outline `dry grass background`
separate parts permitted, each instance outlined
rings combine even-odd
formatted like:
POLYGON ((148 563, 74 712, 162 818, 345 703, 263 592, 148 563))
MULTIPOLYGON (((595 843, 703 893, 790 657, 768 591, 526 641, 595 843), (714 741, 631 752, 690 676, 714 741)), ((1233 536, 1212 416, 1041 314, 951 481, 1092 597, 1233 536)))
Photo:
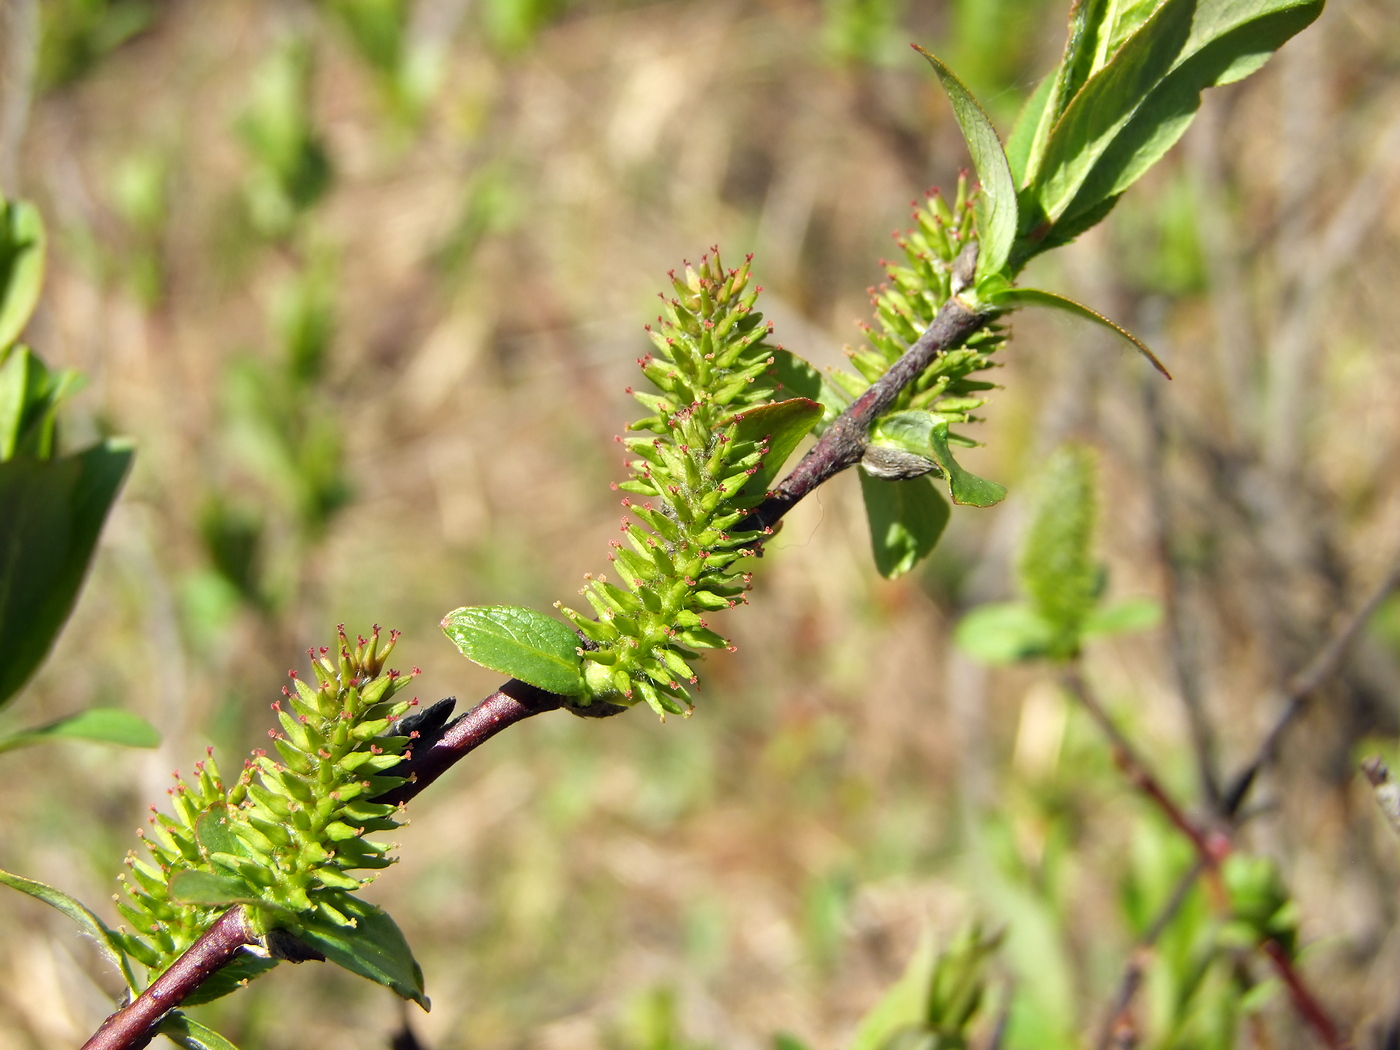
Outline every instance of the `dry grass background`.
MULTIPOLYGON (((468 603, 548 605, 599 568, 617 521, 618 433, 652 301, 668 269, 718 243, 731 258, 751 250, 779 340, 820 364, 836 363, 916 192, 953 182, 965 156, 946 105, 912 55, 873 71, 832 57, 829 6, 805 0, 569 4, 518 54, 488 45, 478 3, 420 0, 417 39, 445 48, 442 80, 418 126, 397 122, 343 33, 309 5, 244 0, 162 5, 149 30, 34 103, 10 192, 39 202, 54 234, 49 283, 30 340, 50 361, 89 373, 74 427, 132 434, 140 454, 75 617, 12 718, 31 723, 102 702, 139 711, 166 731, 155 754, 71 744, 4 755, 0 865, 104 902, 146 806, 211 743, 228 766, 262 737, 281 676, 340 622, 397 626, 423 698, 485 696, 496 679, 463 661, 436 629, 444 611, 468 603), (316 543, 301 542, 285 503, 237 456, 225 410, 230 361, 273 354, 267 311, 305 254, 259 242, 238 216, 249 161, 232 129, 263 58, 291 31, 310 34, 317 60, 313 111, 336 172, 331 194, 307 216, 305 240, 334 256, 337 326, 327 379, 310 395, 341 423, 353 498, 316 543), (266 570, 288 598, 275 616, 209 607, 198 517, 211 492, 263 508, 270 517, 266 570), (133 162, 164 172, 167 201, 151 233, 123 218, 118 181, 133 162)), ((1247 756, 1274 713, 1268 695, 1379 576, 1400 543, 1400 297, 1400 9, 1388 0, 1334 0, 1318 24, 1253 80, 1210 96, 1189 138, 1098 230, 1036 271, 1035 280, 1100 307, 1152 341, 1177 376, 1165 386, 1115 345, 1073 323, 1020 315, 971 467, 1012 486, 1012 498, 991 512, 962 508, 927 569, 892 584, 873 573, 854 478, 840 478, 797 509, 767 553, 749 606, 723 618, 739 652, 708 658, 695 717, 660 724, 646 711, 593 723, 550 714, 504 734, 413 805, 401 857, 369 894, 398 917, 425 968, 435 1009, 410 1021, 426 1047, 758 1048, 784 1028, 820 1047, 838 1047, 928 927, 945 937, 971 916, 1015 921, 1003 973, 1083 1032, 1095 1025, 1130 942, 1115 899, 1149 814, 1113 772, 1106 750, 1037 671, 984 672, 951 650, 949 630, 969 604, 1009 595, 1019 531, 1045 455, 1068 436, 1100 449, 1104 551, 1116 596, 1179 594, 1186 637, 1176 662, 1164 631, 1095 647, 1090 667, 1116 710, 1186 798, 1196 789, 1178 665, 1213 720, 1227 767, 1247 756), (990 873, 986 829, 1008 837, 1021 877, 990 873), (675 1032, 648 1038, 647 1025, 674 1007, 675 1032), (1152 423, 1165 433, 1164 469, 1153 468, 1152 423)), ((1400 859, 1352 770, 1356 740, 1399 728, 1395 641, 1377 631, 1293 739, 1246 842, 1279 858, 1302 909, 1307 971, 1367 1047, 1395 1029, 1400 859)), ((75 1046, 104 1017, 113 982, 62 920, 33 902, 0 896, 0 1048, 75 1046)), ((400 1015, 391 994, 323 966, 290 967, 200 1014, 246 1048, 385 1047, 400 1015)), ((1063 3, 909 3, 901 36, 943 49, 1004 126, 1060 45, 1063 3)), ((1279 999, 1250 1038, 1259 1046, 1309 1045, 1279 999)))

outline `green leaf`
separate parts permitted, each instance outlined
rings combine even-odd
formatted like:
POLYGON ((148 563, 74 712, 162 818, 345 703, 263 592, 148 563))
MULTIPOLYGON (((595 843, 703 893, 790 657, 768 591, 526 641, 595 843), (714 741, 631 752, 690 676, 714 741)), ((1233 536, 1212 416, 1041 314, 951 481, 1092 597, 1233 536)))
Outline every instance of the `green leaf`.
POLYGON ((1050 459, 1040 477, 1041 496, 1020 560, 1020 580, 1037 614, 1060 636, 1055 647, 1058 655, 1066 655, 1077 647, 1082 624, 1097 602, 1104 578, 1092 558, 1092 538, 1097 517, 1092 454, 1086 449, 1069 445, 1061 447, 1050 459))
POLYGON ((978 278, 1001 271, 1006 266, 1017 231, 1018 209, 1016 188, 1008 161, 996 132, 985 112, 964 84, 935 56, 915 45, 915 49, 929 61, 949 98, 955 115, 969 148, 982 190, 974 205, 979 241, 979 251, 976 272, 978 278))
POLYGON ((83 377, 74 370, 50 371, 25 345, 15 345, 0 351, 0 462, 24 455, 39 459, 50 459, 55 452, 58 404, 82 387, 83 377))
POLYGON ((1054 641, 1054 629, 1028 605, 1022 602, 987 603, 975 608, 960 620, 952 637, 956 645, 975 660, 991 665, 1005 665, 1039 657, 1047 653, 1054 641))
POLYGON ((577 651, 581 640, 569 627, 551 617, 527 608, 499 606, 462 607, 449 613, 441 622, 442 629, 465 656, 488 669, 509 675, 549 692, 564 695, 579 695, 585 688, 581 671, 582 660, 577 651))
POLYGON ((1055 117, 1052 101, 1057 84, 1057 77, 1053 73, 1043 78, 1021 111, 1006 146, 1006 154, 1014 185, 1022 187, 1035 173, 1039 153, 1043 153, 1043 145, 1055 117))
POLYGON ((1061 310, 1109 329, 1131 344, 1166 378, 1171 379, 1170 373, 1146 344, 1121 326, 1090 308, 1070 298, 1040 289, 1013 287, 1001 291, 996 297, 996 305, 1012 309, 1028 306, 1041 306, 1061 310))
POLYGON ((430 1004, 424 993, 423 975, 401 931, 386 912, 358 898, 347 895, 337 895, 333 905, 356 923, 353 928, 339 926, 319 916, 299 920, 297 934, 305 943, 323 952, 328 960, 364 977, 388 987, 403 998, 417 1001, 426 1011, 430 1004))
POLYGON ((747 410, 729 419, 736 425, 736 439, 758 442, 767 439, 770 449, 737 497, 738 502, 761 500, 789 457, 800 442, 823 417, 823 405, 804 396, 747 410))
POLYGON ((0 463, 0 634, 7 642, 6 660, 0 666, 0 706, 11 698, 42 662, 74 604, 108 512, 129 469, 133 451, 128 443, 111 440, 74 455, 46 461, 23 458, 0 463))
POLYGON ((158 1033, 166 1036, 185 1050, 239 1050, 235 1045, 218 1033, 189 1017, 178 1009, 165 1016, 157 1029, 158 1033))
POLYGON ((1272 52, 1315 19, 1323 7, 1323 0, 1165 0, 1082 86, 1052 130, 1029 198, 1035 201, 1035 213, 1024 216, 1034 226, 1044 221, 1083 232, 1082 220, 1126 189, 1180 137, 1195 114, 1203 89, 1233 82, 1260 68, 1272 52))
POLYGON ((158 746, 161 740, 160 733, 145 720, 132 713, 112 708, 94 708, 39 728, 18 733, 0 739, 0 752, 41 743, 56 739, 78 739, 130 747, 151 748, 158 746))
POLYGON ((235 876, 215 874, 198 870, 186 869, 174 873, 169 880, 170 899, 187 904, 207 906, 219 906, 238 903, 258 903, 259 898, 243 879, 235 876))
POLYGON ((0 883, 39 899, 75 921, 96 944, 103 954, 121 973, 129 988, 136 989, 137 985, 126 956, 122 950, 116 934, 85 906, 74 898, 48 885, 0 870, 0 883))
POLYGON ((930 553, 943 533, 950 516, 950 507, 927 477, 904 480, 882 480, 871 477, 862 469, 859 475, 870 530, 872 549, 877 569, 885 578, 896 578, 908 572, 930 553))
POLYGON ((6 203, 0 198, 0 351, 8 347, 17 339, 27 323, 37 303, 43 279, 46 251, 46 235, 41 216, 33 205, 21 201, 6 203))
POLYGON ((936 948, 932 937, 926 933, 921 939, 913 956, 899 980, 862 1018, 849 1045, 849 1050, 883 1050, 890 1038, 902 1029, 919 1023, 923 1018, 928 983, 936 962, 936 948))
POLYGON ((1005 498, 1006 488, 998 483, 981 478, 965 470, 954 460, 949 447, 948 423, 940 418, 930 429, 930 447, 932 456, 944 473, 954 503, 982 507, 990 507, 1005 498))
POLYGON ((1089 613, 1083 622, 1081 632, 1085 636, 1096 636, 1135 632, 1154 628, 1162 619, 1162 609, 1157 602, 1149 598, 1129 599, 1104 608, 1096 609, 1089 613))
POLYGON ((195 824, 195 835, 199 848, 206 858, 212 858, 216 853, 232 857, 246 856, 248 852, 245 848, 242 840, 232 830, 229 823, 229 816, 226 806, 219 804, 201 814, 195 824))

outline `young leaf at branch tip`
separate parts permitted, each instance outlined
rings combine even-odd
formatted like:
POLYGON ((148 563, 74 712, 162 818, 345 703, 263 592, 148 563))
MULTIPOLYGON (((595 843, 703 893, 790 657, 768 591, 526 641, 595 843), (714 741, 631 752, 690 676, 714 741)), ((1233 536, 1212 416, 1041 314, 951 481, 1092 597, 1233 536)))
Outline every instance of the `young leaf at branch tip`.
POLYGON ((972 157, 981 188, 975 207, 979 249, 976 271, 977 279, 1003 271, 1009 258, 1018 227, 1017 194, 1009 163, 998 136, 985 112, 972 94, 948 67, 932 54, 915 44, 914 48, 930 63, 948 96, 972 157))
POLYGON ((1146 344, 1124 328, 1091 308, 1065 296, 1039 289, 1008 286, 998 291, 995 297, 996 304, 1007 309, 1015 309, 1025 306, 1041 306, 1060 310, 1105 327, 1129 343, 1151 363, 1153 367, 1169 380, 1172 378, 1167 369, 1146 344))
POLYGON ((1106 216, 1118 197, 1179 139, 1196 115, 1203 90, 1239 81, 1261 67, 1271 54, 1320 15, 1325 0, 1163 0, 1146 19, 1139 18, 1149 7, 1136 5, 1128 18, 1117 20, 1118 5, 1081 5, 1115 17, 1112 24, 1073 24, 1065 59, 1056 75, 1061 92, 1036 124, 1045 145, 1017 143, 1017 153, 1026 157, 1018 244, 1010 264, 1017 271, 1033 254, 1070 241, 1106 216), (1045 136, 1047 117, 1054 124, 1045 136))
POLYGON ((565 625, 549 616, 527 608, 503 606, 462 607, 447 614, 440 623, 444 632, 468 659, 498 673, 506 674, 548 692, 571 696, 584 692, 579 653, 580 638, 565 625))

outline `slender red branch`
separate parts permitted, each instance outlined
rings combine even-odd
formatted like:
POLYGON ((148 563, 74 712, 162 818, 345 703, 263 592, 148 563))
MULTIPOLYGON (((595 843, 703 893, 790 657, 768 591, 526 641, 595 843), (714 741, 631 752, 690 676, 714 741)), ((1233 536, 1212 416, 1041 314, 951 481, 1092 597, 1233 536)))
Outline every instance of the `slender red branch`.
POLYGON ((1349 1050, 1350 1045, 1302 979, 1286 949, 1275 940, 1270 939, 1261 944, 1261 950, 1268 957, 1287 988, 1295 1009, 1309 1024, 1329 1050, 1349 1050))
POLYGON ((188 950, 132 1002, 112 1014, 83 1046, 82 1050, 136 1050, 147 1045, 153 1037, 155 1028, 169 1011, 177 1006, 215 972, 234 960, 245 948, 259 943, 241 906, 234 906, 217 919, 188 950))

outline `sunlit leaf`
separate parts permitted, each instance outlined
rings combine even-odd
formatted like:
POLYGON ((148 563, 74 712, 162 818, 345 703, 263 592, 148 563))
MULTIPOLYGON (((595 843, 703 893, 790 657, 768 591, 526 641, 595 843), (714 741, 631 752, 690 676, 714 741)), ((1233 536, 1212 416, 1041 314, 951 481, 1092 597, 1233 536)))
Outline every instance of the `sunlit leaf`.
POLYGON ((984 110, 966 87, 937 57, 914 45, 932 66, 949 98, 970 152, 982 189, 974 205, 979 244, 976 277, 981 277, 1001 271, 1006 265, 1017 230, 1017 199, 1015 183, 999 138, 984 110))
POLYGON ((1050 648, 1054 639, 1054 629, 1028 605, 1022 602, 986 603, 973 609, 958 624, 952 636, 956 645, 975 660, 991 665, 1005 665, 1043 656, 1050 648))
POLYGON ((930 429, 930 447, 933 458, 944 472, 953 501, 958 504, 982 507, 988 507, 1000 502, 1006 495, 1005 487, 996 482, 981 478, 965 470, 954 460, 949 445, 948 424, 941 420, 930 429))
POLYGON ((461 608, 449 613, 441 622, 442 629, 464 655, 480 665, 556 694, 576 695, 584 691, 580 657, 577 651, 581 640, 568 626, 546 615, 524 607, 479 606, 461 608))
POLYGON ((175 873, 169 880, 170 899, 189 904, 211 906, 220 906, 229 904, 257 902, 257 894, 238 876, 222 875, 196 870, 186 869, 175 873))
POLYGON ((328 960, 391 989, 403 998, 417 1001, 425 1010, 429 1008, 429 1001, 424 994, 423 975, 401 931, 386 912, 356 897, 341 894, 335 901, 335 907, 356 923, 353 927, 343 927, 318 916, 299 919, 298 938, 325 954, 328 960))
POLYGON ((1000 292, 996 298, 997 305, 1012 308, 1027 306, 1041 306, 1060 310, 1105 327, 1129 343, 1137 350, 1160 372, 1169 380, 1172 376, 1147 345, 1131 333, 1107 317, 1072 299, 1044 290, 1031 288, 1011 287, 1000 292))

